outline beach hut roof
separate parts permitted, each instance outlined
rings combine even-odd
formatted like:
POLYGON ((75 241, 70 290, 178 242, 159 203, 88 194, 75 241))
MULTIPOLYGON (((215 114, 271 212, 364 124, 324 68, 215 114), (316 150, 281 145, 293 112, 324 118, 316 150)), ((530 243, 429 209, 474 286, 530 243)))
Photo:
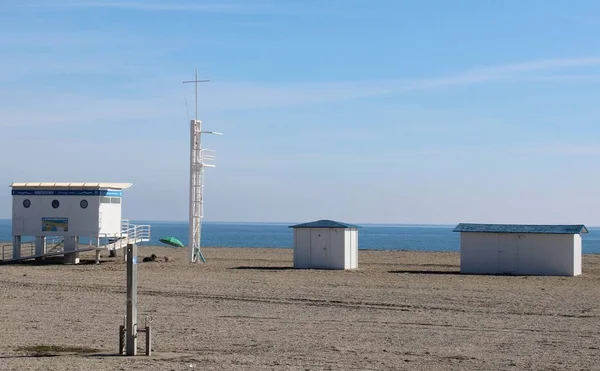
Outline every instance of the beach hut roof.
POLYGON ((131 187, 133 183, 121 183, 99 182, 15 182, 10 185, 10 187, 15 188, 83 188, 98 188, 121 189, 126 189, 131 187))
POLYGON ((587 228, 583 225, 529 225, 507 224, 482 224, 460 223, 454 228, 453 232, 468 232, 491 233, 524 233, 547 234, 573 234, 588 233, 587 228))
POLYGON ((317 221, 299 224, 290 226, 290 228, 359 228, 359 226, 341 222, 330 220, 317 220, 317 221))

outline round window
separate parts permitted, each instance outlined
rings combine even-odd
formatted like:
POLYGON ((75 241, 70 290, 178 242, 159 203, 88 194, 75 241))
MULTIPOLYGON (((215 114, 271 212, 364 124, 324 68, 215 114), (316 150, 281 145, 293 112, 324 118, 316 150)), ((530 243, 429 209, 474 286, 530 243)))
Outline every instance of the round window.
POLYGON ((58 200, 53 200, 51 204, 54 209, 55 207, 55 209, 59 207, 60 204, 58 200))
POLYGON ((23 202, 23 206, 26 208, 29 208, 31 205, 31 201, 29 199, 25 199, 23 202))
POLYGON ((80 203, 80 207, 84 209, 88 207, 88 201, 86 200, 81 200, 80 203))

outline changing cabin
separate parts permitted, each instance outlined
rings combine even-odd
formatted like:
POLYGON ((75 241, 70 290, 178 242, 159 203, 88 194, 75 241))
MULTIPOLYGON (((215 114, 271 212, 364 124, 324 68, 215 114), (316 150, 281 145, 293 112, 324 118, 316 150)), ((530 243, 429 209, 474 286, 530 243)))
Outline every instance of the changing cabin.
POLYGON ((582 242, 581 233, 589 233, 584 225, 528 225, 506 224, 480 224, 460 223, 455 227, 454 232, 460 232, 460 273, 481 274, 538 275, 557 276, 576 276, 582 274, 582 242))
POLYGON ((294 268, 299 268, 336 269, 340 270, 349 269, 356 269, 358 265, 358 226, 329 220, 319 220, 317 221, 289 226, 294 229, 294 249, 293 262, 294 268))

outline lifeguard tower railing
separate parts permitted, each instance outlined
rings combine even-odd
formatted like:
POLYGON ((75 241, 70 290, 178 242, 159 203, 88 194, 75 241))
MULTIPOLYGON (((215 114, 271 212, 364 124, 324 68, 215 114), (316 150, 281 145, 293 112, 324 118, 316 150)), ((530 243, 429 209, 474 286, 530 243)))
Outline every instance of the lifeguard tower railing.
POLYGON ((126 247, 127 244, 134 243, 149 242, 151 237, 151 226, 133 224, 127 219, 123 219, 121 225, 121 234, 117 236, 111 235, 100 235, 101 243, 97 245, 91 239, 88 244, 81 244, 78 249, 66 251, 64 250, 63 237, 52 236, 46 238, 46 251, 41 254, 36 254, 35 241, 30 241, 22 242, 20 253, 18 258, 13 258, 13 243, 0 245, 0 263, 15 262, 24 260, 62 255, 66 253, 75 253, 98 250, 117 250, 126 247))

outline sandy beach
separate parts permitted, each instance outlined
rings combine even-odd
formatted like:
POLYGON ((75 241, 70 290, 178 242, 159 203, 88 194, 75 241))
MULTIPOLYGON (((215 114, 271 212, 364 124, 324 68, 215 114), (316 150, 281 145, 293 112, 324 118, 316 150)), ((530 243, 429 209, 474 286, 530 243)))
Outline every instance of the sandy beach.
MULTIPOLYGON (((144 316, 151 315, 154 333, 154 355, 133 357, 117 356, 119 327, 125 316, 125 264, 120 254, 116 259, 103 256, 100 266, 89 263, 83 254, 81 265, 31 264, 0 266, 0 370, 405 370, 600 370, 600 255, 584 255, 582 277, 525 277, 460 275, 458 253, 360 251, 358 271, 292 270, 292 249, 204 248, 207 264, 187 264, 187 251, 155 247, 139 247, 140 259, 153 253, 161 259, 167 255, 172 261, 140 263, 139 268, 139 323, 143 326, 144 316), (87 346, 92 353, 62 353, 36 354, 23 346, 87 346)), ((141 334, 138 346, 142 355, 144 342, 141 334)))

